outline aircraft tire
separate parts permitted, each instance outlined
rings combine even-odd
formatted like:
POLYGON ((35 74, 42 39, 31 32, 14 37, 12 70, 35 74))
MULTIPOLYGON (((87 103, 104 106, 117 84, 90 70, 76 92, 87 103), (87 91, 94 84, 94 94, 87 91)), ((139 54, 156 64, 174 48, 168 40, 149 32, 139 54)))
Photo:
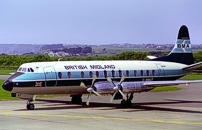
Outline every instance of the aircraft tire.
POLYGON ((72 104, 81 104, 82 102, 82 98, 80 97, 72 97, 72 104))
POLYGON ((131 108, 132 104, 131 100, 126 100, 125 102, 124 98, 121 102, 121 107, 124 108, 131 108))
POLYGON ((31 104, 27 104, 26 108, 27 106, 27 110, 34 110, 35 106, 33 103, 29 103, 31 104))

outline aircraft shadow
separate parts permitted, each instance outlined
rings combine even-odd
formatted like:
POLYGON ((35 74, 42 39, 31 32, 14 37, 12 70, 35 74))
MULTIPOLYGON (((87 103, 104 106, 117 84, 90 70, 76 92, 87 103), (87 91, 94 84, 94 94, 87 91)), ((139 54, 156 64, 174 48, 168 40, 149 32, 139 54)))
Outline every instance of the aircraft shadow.
MULTIPOLYGON (((202 111, 188 110, 186 110, 174 108, 171 106, 162 107, 160 106, 147 106, 149 105, 153 105, 172 104, 179 104, 180 107, 180 104, 193 103, 202 103, 201 101, 193 101, 179 100, 165 99, 168 100, 164 102, 151 102, 137 103, 133 103, 131 108, 121 108, 120 104, 110 103, 106 103, 100 102, 98 103, 92 102, 91 101, 89 107, 88 105, 87 107, 85 102, 81 102, 83 103, 78 105, 76 104, 71 104, 71 101, 54 100, 46 99, 38 99, 35 101, 40 101, 45 102, 52 103, 54 104, 45 104, 42 106, 46 106, 48 107, 38 108, 36 107, 34 111, 41 110, 54 110, 73 109, 88 109, 97 108, 92 110, 107 110, 122 109, 124 113, 125 112, 129 112, 148 111, 159 111, 168 112, 187 113, 191 113, 202 114, 202 111), (55 104, 56 103, 58 104, 55 104)), ((19 109, 17 110, 13 110, 16 111, 27 111, 27 109, 19 109)), ((37 104, 42 104, 40 103, 34 103, 37 104)))

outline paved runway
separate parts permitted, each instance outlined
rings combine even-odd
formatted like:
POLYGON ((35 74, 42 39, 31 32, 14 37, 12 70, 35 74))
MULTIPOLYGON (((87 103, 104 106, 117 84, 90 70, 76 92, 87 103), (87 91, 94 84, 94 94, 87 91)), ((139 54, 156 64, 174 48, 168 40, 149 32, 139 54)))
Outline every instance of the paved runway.
POLYGON ((85 130, 93 129, 100 130, 106 129, 107 130, 120 130, 124 129, 131 130, 138 129, 145 130, 143 129, 156 130, 167 130, 171 129, 184 130, 188 130, 192 129, 197 130, 202 130, 202 84, 196 84, 198 85, 182 86, 182 90, 178 91, 170 92, 150 92, 146 93, 136 94, 133 100, 133 107, 129 109, 123 109, 119 107, 120 100, 109 103, 110 96, 106 96, 101 99, 97 97, 93 96, 89 107, 85 105, 86 97, 82 97, 84 101, 82 105, 74 105, 70 104, 70 97, 66 97, 51 99, 39 99, 35 102, 36 110, 29 111, 25 109, 26 101, 22 100, 14 101, 0 101, 0 130, 8 130, 12 129, 19 130, 25 129, 34 130, 41 130, 39 129, 47 130, 52 129, 67 130, 76 130, 80 129, 85 130))
POLYGON ((7 78, 11 76, 12 75, 0 75, 0 79, 6 80, 7 78))

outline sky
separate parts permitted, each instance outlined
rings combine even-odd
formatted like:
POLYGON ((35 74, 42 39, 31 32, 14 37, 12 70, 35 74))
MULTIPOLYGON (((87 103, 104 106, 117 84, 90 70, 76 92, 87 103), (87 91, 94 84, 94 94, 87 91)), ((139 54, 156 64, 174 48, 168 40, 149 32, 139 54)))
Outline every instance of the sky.
POLYGON ((124 0, 0 0, 0 44, 56 44, 60 43, 75 44, 106 44, 117 43, 121 44, 126 43, 133 43, 138 44, 147 43, 170 44, 175 43, 178 32, 181 25, 185 25, 188 27, 192 44, 202 44, 202 0, 124 0))

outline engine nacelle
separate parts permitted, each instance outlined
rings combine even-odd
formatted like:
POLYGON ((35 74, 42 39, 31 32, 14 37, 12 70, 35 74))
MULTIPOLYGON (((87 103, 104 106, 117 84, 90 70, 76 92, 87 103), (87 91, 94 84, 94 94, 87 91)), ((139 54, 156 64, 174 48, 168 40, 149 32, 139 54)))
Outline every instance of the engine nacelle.
POLYGON ((113 87, 114 87, 111 83, 107 82, 98 82, 94 84, 95 87, 97 92, 101 94, 105 94, 114 93, 113 87))
MULTIPOLYGON (((148 91, 154 88, 152 87, 144 86, 144 82, 122 82, 121 87, 122 85, 122 91, 125 93, 135 93, 148 91)), ((106 82, 98 82, 94 85, 95 87, 97 92, 102 94, 109 93, 114 93, 115 90, 112 88, 116 87, 111 84, 112 83, 106 82)), ((117 86, 119 83, 120 82, 115 82, 113 83, 117 86)))
POLYGON ((124 82, 121 84, 123 89, 122 91, 125 93, 132 93, 145 92, 153 89, 155 87, 146 86, 145 87, 144 82, 124 82))

